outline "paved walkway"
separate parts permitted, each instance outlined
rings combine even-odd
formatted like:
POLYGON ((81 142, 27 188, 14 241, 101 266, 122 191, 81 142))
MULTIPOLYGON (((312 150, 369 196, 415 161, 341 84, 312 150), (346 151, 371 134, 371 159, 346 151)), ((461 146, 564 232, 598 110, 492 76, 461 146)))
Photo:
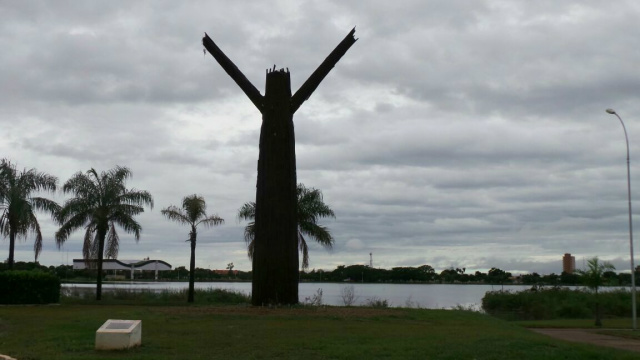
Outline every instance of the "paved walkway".
POLYGON ((543 328, 531 328, 530 330, 559 339, 569 341, 578 342, 627 350, 638 352, 640 352, 640 340, 601 334, 594 332, 598 330, 578 329, 565 329, 543 328))

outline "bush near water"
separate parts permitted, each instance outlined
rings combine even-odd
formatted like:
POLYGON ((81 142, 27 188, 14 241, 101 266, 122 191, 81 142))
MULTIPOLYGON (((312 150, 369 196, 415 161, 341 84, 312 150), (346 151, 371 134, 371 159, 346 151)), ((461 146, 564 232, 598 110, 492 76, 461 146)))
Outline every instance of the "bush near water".
MULTIPOLYGON (((594 293, 585 289, 571 289, 559 287, 541 288, 534 287, 530 290, 517 292, 503 291, 495 291, 487 292, 482 300, 482 307, 484 311, 491 315, 508 320, 537 320, 590 318, 594 313, 596 298, 594 293)), ((601 311, 604 317, 631 317, 631 292, 623 289, 618 290, 601 291, 597 297, 601 311)))
POLYGON ((37 304, 58 303, 60 298, 60 280, 54 275, 45 272, 35 271, 14 270, 12 271, 4 271, 0 272, 0 304, 37 304))
MULTIPOLYGON (((112 289, 103 292, 101 301, 103 304, 154 305, 183 305, 187 298, 188 289, 165 289, 161 290, 143 289, 112 289)), ((251 296, 242 292, 233 290, 214 288, 206 289, 195 289, 195 304, 218 305, 248 305, 251 301, 251 296)), ((79 288, 72 287, 63 289, 61 304, 83 304, 95 302, 95 288, 79 288)))

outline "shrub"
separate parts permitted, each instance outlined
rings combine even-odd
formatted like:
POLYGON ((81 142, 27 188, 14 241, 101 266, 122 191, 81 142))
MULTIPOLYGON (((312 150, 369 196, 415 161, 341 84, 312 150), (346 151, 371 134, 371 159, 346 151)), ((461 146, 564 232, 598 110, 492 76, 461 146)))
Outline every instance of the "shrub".
POLYGON ((202 301, 206 303, 229 304, 247 304, 251 302, 251 297, 248 295, 242 292, 231 290, 215 288, 211 288, 207 289, 197 290, 195 292, 196 300, 198 297, 202 298, 202 301))
POLYGON ((314 306, 321 306, 322 304, 323 291, 321 288, 317 289, 316 293, 309 297, 305 297, 305 299, 303 303, 303 305, 314 306))
POLYGON ((376 308, 388 308, 389 304, 388 300, 379 298, 375 295, 374 297, 367 299, 365 303, 365 306, 376 308))
POLYGON ((357 296, 355 294, 355 289, 353 285, 351 285, 341 289, 341 297, 345 306, 350 306, 354 305, 355 301, 357 300, 357 296))
POLYGON ((60 280, 54 275, 38 271, 4 271, 0 272, 0 304, 40 304, 55 303, 59 302, 60 296, 60 280))
MULTIPOLYGON (((141 289, 103 289, 102 300, 100 300, 104 303, 160 305, 173 304, 183 304, 187 298, 188 289, 182 289, 178 290, 172 289, 157 290, 141 289)), ((242 292, 228 289, 210 288, 206 289, 195 289, 195 304, 246 304, 250 303, 250 296, 242 292)), ((93 302, 95 289, 89 288, 66 288, 63 294, 63 301, 67 303, 78 303, 93 302)))
MULTIPOLYGON (((528 320, 567 319, 587 318, 593 316, 595 308, 595 294, 589 291, 581 289, 573 290, 565 288, 554 287, 546 289, 534 289, 517 292, 499 291, 487 292, 482 300, 482 309, 489 314, 498 317, 509 320, 528 320)), ((627 317, 631 315, 631 292, 624 290, 612 290, 598 293, 598 301, 603 315, 610 317, 627 317)))

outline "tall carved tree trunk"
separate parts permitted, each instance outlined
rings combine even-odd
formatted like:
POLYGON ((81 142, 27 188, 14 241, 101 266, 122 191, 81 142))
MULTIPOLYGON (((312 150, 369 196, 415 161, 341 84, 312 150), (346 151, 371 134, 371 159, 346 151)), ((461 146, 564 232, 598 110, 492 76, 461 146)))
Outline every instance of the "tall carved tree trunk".
POLYGON ((204 46, 249 98, 262 114, 262 125, 260 139, 256 201, 255 232, 253 259, 252 305, 285 304, 296 304, 298 300, 299 261, 298 256, 295 142, 293 120, 293 115, 298 109, 312 94, 320 83, 346 52, 356 42, 353 29, 310 76, 295 94, 291 96, 290 75, 285 69, 267 71, 265 97, 261 94, 235 65, 206 34, 202 41, 204 46))
POLYGON ((277 304, 294 304, 298 302, 298 290, 299 264, 297 246, 297 220, 295 139, 294 135, 293 114, 290 107, 291 92, 289 72, 284 70, 274 70, 267 73, 263 115, 260 139, 260 147, 256 196, 255 232, 253 262, 252 301, 254 305, 277 304))

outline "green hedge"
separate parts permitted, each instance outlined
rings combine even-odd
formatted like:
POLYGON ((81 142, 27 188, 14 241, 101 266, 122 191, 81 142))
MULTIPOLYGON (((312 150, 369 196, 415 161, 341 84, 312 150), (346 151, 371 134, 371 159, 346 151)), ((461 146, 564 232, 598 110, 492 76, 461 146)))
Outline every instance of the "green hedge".
POLYGON ((60 298, 60 280, 54 275, 38 271, 2 271, 0 274, 0 304, 37 304, 58 303, 60 298))
MULTIPOLYGON (((581 289, 574 290, 558 287, 551 288, 535 288, 519 292, 497 291, 487 292, 482 300, 482 309, 490 315, 509 320, 534 320, 587 318, 594 315, 596 299, 595 293, 581 289)), ((631 317, 631 292, 623 289, 611 290, 600 291, 597 298, 602 314, 606 317, 631 317)))

